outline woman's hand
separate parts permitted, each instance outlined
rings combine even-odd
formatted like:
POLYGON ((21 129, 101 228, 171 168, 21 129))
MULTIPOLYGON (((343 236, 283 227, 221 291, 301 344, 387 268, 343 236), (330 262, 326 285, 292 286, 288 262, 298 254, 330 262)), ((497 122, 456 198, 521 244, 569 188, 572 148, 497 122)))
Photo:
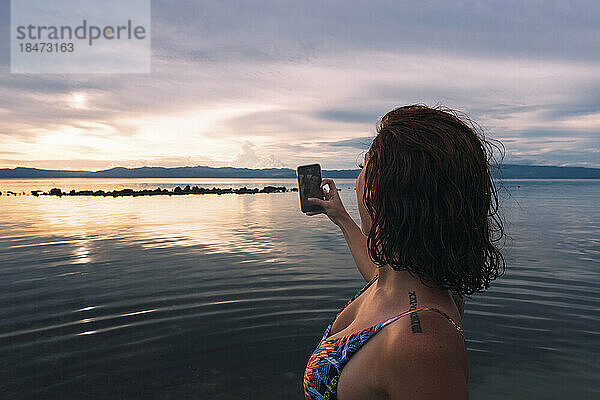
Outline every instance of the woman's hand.
POLYGON ((345 218, 349 216, 339 196, 337 189, 333 180, 328 178, 322 179, 320 187, 322 191, 325 184, 329 185, 329 191, 325 191, 325 200, 314 198, 307 198, 308 202, 322 207, 325 211, 310 212, 306 212, 306 215, 312 216, 313 215, 324 213, 328 216, 333 223, 339 226, 340 222, 345 218))

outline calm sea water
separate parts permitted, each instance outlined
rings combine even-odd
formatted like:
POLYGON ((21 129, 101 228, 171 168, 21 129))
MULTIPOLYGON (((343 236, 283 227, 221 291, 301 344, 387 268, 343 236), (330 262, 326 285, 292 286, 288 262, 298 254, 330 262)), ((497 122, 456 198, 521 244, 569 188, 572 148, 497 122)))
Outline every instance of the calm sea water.
MULTIPOLYGON (((359 274, 341 232, 323 215, 308 217, 299 211, 298 193, 120 197, 95 197, 5 196, 6 191, 69 189, 170 188, 187 184, 222 187, 296 186, 294 179, 241 180, 179 179, 105 180, 0 180, 0 281, 0 397, 4 399, 46 398, 255 399, 302 399, 302 376, 307 360, 332 317, 365 282, 359 274)), ((467 302, 464 320, 470 363, 470 393, 472 399, 600 399, 600 180, 506 180, 501 195, 507 230, 513 239, 506 242, 507 272, 484 294, 477 294, 467 302)), ((353 180, 337 180, 342 200, 354 219, 359 222, 353 180)))

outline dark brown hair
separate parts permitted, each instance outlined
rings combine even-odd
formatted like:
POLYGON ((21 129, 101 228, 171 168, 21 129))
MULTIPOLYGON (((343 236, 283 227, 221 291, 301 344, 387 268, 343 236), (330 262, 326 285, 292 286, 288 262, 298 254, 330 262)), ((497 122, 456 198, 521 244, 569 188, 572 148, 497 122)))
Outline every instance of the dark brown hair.
POLYGON ((505 150, 502 143, 493 139, 486 139, 481 129, 467 117, 456 111, 442 106, 432 108, 419 104, 396 108, 388 113, 377 123, 377 134, 368 153, 363 200, 373 222, 367 240, 369 256, 379 267, 388 264, 396 271, 404 270, 417 275, 424 284, 433 283, 456 294, 468 295, 488 289, 491 281, 504 273, 505 265, 504 259, 496 243, 504 236, 503 223, 499 213, 497 190, 490 168, 500 169, 494 161, 493 148, 505 150))

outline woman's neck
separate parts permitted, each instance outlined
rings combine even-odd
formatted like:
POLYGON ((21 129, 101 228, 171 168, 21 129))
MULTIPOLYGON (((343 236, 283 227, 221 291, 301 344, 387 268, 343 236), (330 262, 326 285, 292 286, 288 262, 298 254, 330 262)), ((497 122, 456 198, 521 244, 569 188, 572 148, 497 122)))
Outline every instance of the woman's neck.
POLYGON ((417 275, 411 276, 408 271, 395 271, 388 264, 378 268, 378 277, 375 285, 374 296, 383 301, 393 301, 399 299, 405 300, 409 298, 410 293, 418 293, 419 304, 428 305, 423 302, 438 304, 440 302, 444 303, 452 299, 447 290, 439 288, 436 284, 427 283, 432 287, 429 287, 422 283, 417 275))

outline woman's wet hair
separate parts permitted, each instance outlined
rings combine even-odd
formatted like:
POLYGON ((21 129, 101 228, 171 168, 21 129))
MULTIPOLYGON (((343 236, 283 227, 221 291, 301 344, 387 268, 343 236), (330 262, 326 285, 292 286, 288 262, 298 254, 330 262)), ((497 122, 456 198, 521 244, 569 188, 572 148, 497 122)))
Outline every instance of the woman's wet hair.
POLYGON ((487 289, 491 281, 505 272, 505 261, 497 243, 504 237, 503 223, 499 211, 498 196, 494 178, 500 176, 500 165, 496 161, 493 149, 500 150, 500 162, 504 156, 504 147, 500 141, 486 138, 481 128, 462 113, 443 106, 429 107, 419 104, 395 108, 380 119, 376 127, 377 133, 368 152, 363 197, 364 204, 372 220, 372 224, 367 241, 369 256, 379 267, 388 264, 396 271, 405 270, 428 286, 432 283, 453 293, 467 296, 487 289))

